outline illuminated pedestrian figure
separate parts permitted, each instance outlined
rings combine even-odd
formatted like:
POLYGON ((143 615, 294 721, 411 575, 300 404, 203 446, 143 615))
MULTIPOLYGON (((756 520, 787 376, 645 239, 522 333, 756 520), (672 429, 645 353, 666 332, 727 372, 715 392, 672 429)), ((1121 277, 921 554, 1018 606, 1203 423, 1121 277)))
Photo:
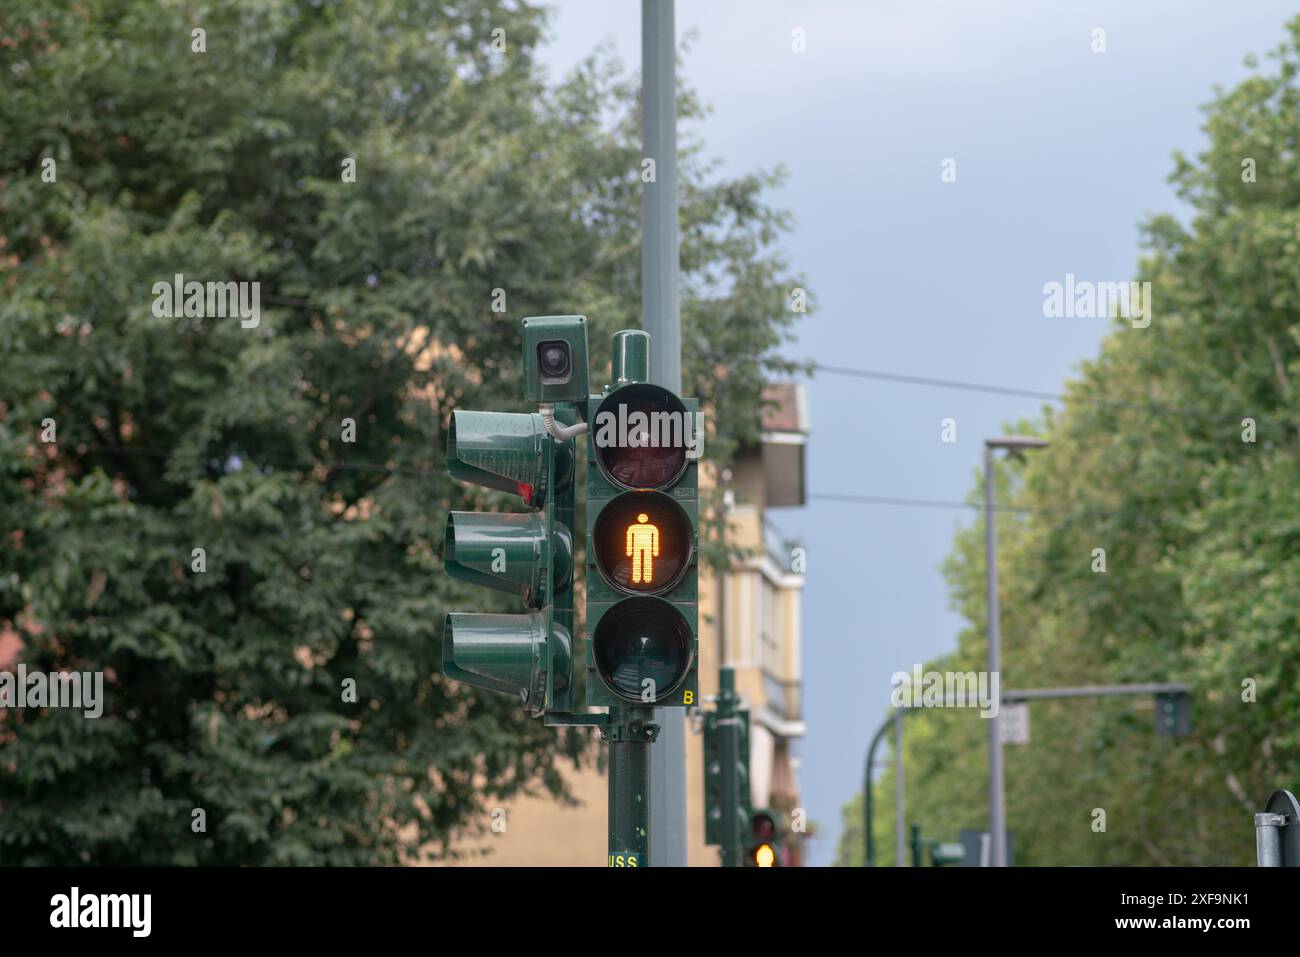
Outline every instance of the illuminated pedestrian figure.
POLYGON ((650 584, 653 580, 652 557, 658 557, 660 550, 660 539, 658 527, 648 523, 648 515, 640 512, 637 516, 637 523, 629 526, 626 539, 626 555, 632 558, 632 582, 650 584))

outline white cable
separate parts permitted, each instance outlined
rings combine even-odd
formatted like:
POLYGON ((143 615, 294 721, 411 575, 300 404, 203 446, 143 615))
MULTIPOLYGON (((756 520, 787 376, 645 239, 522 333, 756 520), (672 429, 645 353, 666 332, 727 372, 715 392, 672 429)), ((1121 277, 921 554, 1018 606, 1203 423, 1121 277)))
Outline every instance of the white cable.
POLYGON ((562 440, 569 440, 588 431, 588 423, 580 422, 567 426, 560 425, 554 419, 554 403, 540 403, 539 410, 548 433, 555 438, 562 440))

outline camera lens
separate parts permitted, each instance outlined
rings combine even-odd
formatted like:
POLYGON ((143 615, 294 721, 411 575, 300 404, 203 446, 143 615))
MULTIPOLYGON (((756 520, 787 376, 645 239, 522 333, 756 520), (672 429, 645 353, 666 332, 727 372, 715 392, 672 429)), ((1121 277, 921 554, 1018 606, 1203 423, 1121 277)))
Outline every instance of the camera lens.
POLYGON ((552 340, 543 342, 538 345, 538 355, 539 367, 543 383, 548 384, 557 384, 569 381, 571 370, 571 360, 569 344, 565 342, 552 340))

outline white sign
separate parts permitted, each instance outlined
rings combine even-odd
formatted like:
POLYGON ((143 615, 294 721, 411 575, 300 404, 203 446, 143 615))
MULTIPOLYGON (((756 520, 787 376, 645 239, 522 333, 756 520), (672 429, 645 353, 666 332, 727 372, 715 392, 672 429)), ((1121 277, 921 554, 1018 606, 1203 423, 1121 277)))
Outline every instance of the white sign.
POLYGON ((1029 706, 1027 702, 1003 703, 1000 712, 999 719, 1002 744, 1028 744, 1030 739, 1030 727, 1029 706))

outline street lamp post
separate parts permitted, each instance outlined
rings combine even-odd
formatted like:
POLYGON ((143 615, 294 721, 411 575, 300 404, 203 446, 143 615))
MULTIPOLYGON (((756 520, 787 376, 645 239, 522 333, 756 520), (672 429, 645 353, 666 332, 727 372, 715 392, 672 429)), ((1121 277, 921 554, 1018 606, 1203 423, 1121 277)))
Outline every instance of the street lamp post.
MULTIPOLYGON (((1016 456, 1029 449, 1046 447, 1045 440, 1022 436, 1004 436, 986 440, 984 456, 985 478, 986 566, 988 655, 989 675, 1000 674, 1000 619, 998 597, 996 555, 996 481, 994 462, 996 449, 1005 449, 1016 456)), ((1003 753, 1000 728, 1000 707, 989 721, 989 806, 991 853, 991 866, 1007 867, 1003 753)))

